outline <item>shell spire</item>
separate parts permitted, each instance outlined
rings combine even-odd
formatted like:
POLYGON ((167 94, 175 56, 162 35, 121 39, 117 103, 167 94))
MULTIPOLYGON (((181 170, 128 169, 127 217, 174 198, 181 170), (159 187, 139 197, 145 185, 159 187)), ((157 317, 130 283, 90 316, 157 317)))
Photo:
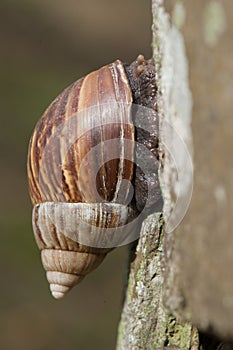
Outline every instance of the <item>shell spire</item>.
POLYGON ((75 285, 82 281, 86 274, 97 267, 103 260, 106 254, 94 254, 79 252, 64 251, 60 250, 44 249, 41 254, 43 266, 46 272, 46 276, 50 286, 51 293, 55 299, 59 299, 63 298, 68 291, 75 285))

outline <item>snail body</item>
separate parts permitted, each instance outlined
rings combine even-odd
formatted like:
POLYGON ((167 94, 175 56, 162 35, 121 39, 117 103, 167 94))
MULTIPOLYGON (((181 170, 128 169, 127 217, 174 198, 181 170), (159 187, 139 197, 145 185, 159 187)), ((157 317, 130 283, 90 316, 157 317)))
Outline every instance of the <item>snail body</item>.
MULTIPOLYGON (((32 219, 35 238, 41 253, 42 263, 45 269, 52 294, 57 299, 61 298, 87 274, 97 267, 112 248, 125 242, 134 229, 133 221, 145 204, 145 182, 139 168, 134 166, 137 153, 135 146, 136 134, 144 140, 147 148, 153 146, 157 160, 157 135, 142 135, 135 127, 132 118, 132 103, 140 98, 139 89, 144 83, 141 103, 153 103, 156 93, 154 81, 155 77, 153 64, 140 55, 134 63, 128 67, 118 60, 91 73, 72 84, 59 95, 46 110, 36 126, 30 142, 28 156, 28 175, 30 196, 34 206, 32 219)), ((155 117, 154 121, 156 131, 158 121, 155 117)))

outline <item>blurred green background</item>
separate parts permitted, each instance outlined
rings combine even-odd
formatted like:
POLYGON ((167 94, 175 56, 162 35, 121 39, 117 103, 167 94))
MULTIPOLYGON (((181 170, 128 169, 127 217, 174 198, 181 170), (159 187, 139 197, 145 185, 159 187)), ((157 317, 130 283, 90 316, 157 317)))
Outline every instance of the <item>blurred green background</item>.
POLYGON ((34 241, 31 225, 31 205, 27 189, 26 166, 26 156, 29 139, 36 122, 47 106, 67 85, 89 72, 118 58, 126 62, 131 62, 140 53, 144 53, 147 58, 151 56, 151 25, 150 0, 120 0, 116 1, 106 0, 50 0, 44 1, 34 0, 0 0, 0 36, 1 126, 0 139, 1 161, 0 181, 1 187, 0 216, 1 241, 0 248, 1 295, 0 302, 0 348, 4 350, 39 350, 80 349, 84 350, 95 349, 114 349, 118 322, 120 317, 123 287, 126 279, 127 251, 125 247, 117 249, 108 256, 100 267, 90 275, 63 300, 57 302, 51 298, 40 259, 39 252, 34 241))

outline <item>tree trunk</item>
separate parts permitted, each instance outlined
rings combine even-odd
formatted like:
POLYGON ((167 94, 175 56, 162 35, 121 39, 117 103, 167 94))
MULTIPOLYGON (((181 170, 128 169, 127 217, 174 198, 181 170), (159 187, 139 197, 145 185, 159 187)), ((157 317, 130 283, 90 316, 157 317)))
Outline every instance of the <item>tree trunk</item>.
POLYGON ((231 79, 233 67, 232 55, 228 55, 228 51, 233 45, 230 36, 233 26, 227 18, 233 5, 227 1, 174 1, 152 0, 153 26, 153 56, 156 62, 157 82, 159 89, 157 107, 160 124, 160 182, 164 200, 163 212, 150 215, 143 223, 135 255, 131 260, 127 290, 118 333, 117 350, 134 349, 150 350, 169 349, 193 350, 198 349, 233 349, 232 343, 227 342, 233 335, 233 284, 232 273, 233 269, 232 202, 233 174, 232 149, 232 86, 231 79), (192 132, 194 136, 195 165, 194 192, 191 200, 193 182, 192 141, 192 132), (194 103, 192 129, 191 124, 192 99, 194 103), (189 85, 188 62, 190 69, 191 96, 189 85), (185 215, 191 199, 189 214, 185 215))

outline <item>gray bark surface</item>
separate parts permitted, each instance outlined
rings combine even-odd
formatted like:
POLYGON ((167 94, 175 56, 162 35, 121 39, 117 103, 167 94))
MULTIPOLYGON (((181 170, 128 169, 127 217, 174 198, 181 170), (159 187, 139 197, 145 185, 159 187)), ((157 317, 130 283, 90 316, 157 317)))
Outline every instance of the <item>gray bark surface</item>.
MULTIPOLYGON (((170 255, 172 250, 171 235, 166 232, 165 223, 169 220, 174 204, 173 195, 176 191, 177 184, 176 175, 176 165, 172 160, 172 155, 168 151, 167 147, 173 149, 177 144, 168 142, 167 137, 171 137, 176 143, 176 131, 171 126, 175 116, 176 126, 191 149, 191 133, 190 129, 191 113, 191 95, 188 87, 187 66, 182 36, 174 26, 170 24, 168 15, 165 11, 161 1, 153 1, 153 54, 156 64, 157 79, 159 91, 157 104, 157 108, 160 121, 160 153, 164 155, 160 171, 160 178, 164 201, 164 209, 163 214, 165 222, 159 213, 150 216, 144 221, 136 251, 136 257, 131 265, 127 293, 119 329, 119 334, 117 346, 117 350, 130 349, 172 349, 197 349, 198 337, 195 328, 188 322, 178 321, 172 313, 167 312, 163 302, 164 294, 164 273, 167 268, 166 257, 170 255)), ((181 148, 179 159, 179 166, 183 167, 186 160, 181 148)), ((189 175, 184 172, 182 175, 187 187, 190 181, 189 175)), ((173 303, 178 306, 181 301, 179 296, 174 295, 173 303)), ((175 264, 167 275, 174 275, 175 264)))

